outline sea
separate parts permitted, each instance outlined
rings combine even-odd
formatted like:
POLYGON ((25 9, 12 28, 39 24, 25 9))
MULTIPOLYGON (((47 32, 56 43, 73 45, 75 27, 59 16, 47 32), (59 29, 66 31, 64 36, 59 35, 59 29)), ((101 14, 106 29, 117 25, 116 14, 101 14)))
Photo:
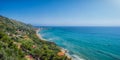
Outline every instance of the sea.
POLYGON ((76 26, 68 27, 60 26, 62 27, 46 26, 47 27, 43 26, 45 27, 40 27, 41 29, 39 33, 45 40, 50 41, 55 43, 59 46, 67 50, 69 55, 72 57, 72 60, 120 60, 120 27, 95 27, 91 26, 93 27, 87 26, 76 26))

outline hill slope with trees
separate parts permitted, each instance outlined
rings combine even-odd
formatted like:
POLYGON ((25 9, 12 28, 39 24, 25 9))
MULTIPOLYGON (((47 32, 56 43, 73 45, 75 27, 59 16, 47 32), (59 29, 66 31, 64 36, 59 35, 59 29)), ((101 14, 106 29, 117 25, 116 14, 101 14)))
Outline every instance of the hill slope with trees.
POLYGON ((60 52, 60 48, 55 44, 51 42, 45 41, 40 39, 36 36, 36 32, 34 27, 31 26, 33 25, 23 23, 18 21, 16 21, 12 19, 7 18, 2 16, 0 16, 0 60, 30 60, 28 59, 35 60, 70 60, 70 59, 66 57, 68 56, 63 55, 65 56, 58 56, 57 53, 60 52))

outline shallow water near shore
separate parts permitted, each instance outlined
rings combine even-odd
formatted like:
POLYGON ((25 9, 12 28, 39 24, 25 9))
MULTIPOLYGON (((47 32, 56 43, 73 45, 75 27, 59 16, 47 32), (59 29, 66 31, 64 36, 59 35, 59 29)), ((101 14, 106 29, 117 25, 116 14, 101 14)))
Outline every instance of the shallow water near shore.
POLYGON ((43 27, 48 29, 43 29, 39 32, 43 38, 44 38, 49 41, 54 42, 59 46, 64 48, 68 50, 70 55, 75 59, 73 60, 120 60, 120 27, 43 27))

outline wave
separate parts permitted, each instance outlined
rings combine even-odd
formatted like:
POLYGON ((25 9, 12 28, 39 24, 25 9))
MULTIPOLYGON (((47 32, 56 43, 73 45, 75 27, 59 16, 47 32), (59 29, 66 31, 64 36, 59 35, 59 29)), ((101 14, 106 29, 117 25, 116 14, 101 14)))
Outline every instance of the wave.
POLYGON ((82 58, 81 58, 77 55, 71 55, 72 60, 86 60, 82 58))
POLYGON ((65 53, 67 57, 71 58, 73 60, 87 60, 83 58, 82 58, 79 56, 75 54, 70 54, 69 52, 70 51, 64 48, 61 48, 66 51, 68 51, 65 53))

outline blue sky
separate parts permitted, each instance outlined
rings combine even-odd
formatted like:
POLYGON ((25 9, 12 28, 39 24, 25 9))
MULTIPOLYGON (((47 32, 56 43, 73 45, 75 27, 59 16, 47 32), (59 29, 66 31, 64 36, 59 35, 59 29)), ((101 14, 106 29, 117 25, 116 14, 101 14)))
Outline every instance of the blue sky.
POLYGON ((50 26, 120 26, 120 0, 0 0, 0 15, 1 15, 14 19, 27 23, 29 23, 33 25, 37 25, 50 26))

